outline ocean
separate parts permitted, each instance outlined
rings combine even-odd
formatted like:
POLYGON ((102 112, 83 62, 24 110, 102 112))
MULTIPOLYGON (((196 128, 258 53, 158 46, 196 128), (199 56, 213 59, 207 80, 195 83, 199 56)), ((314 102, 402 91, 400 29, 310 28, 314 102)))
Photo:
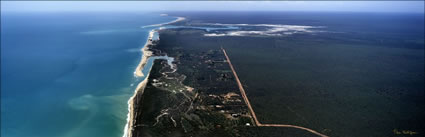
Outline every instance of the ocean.
MULTIPOLYGON (((165 23, 176 19, 174 17, 162 16, 158 13, 104 12, 62 12, 58 13, 48 12, 25 13, 13 12, 1 12, 1 137, 122 137, 127 120, 128 108, 127 100, 132 96, 137 85, 144 77, 136 78, 133 73, 139 63, 142 54, 140 50, 144 45, 147 39, 149 31, 155 27, 142 28, 142 26, 165 23)), ((146 67, 150 67, 152 63, 149 61, 146 67)))

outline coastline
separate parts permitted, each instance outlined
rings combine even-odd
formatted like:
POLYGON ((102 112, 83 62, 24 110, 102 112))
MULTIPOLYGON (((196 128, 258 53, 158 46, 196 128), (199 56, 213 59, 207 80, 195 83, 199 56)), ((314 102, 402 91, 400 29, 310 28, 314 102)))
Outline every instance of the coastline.
POLYGON ((128 119, 127 123, 125 127, 125 132, 123 137, 131 137, 132 135, 133 124, 135 123, 134 120, 134 98, 141 92, 142 95, 143 93, 148 81, 149 73, 148 73, 145 79, 141 82, 138 85, 134 92, 136 93, 130 98, 128 102, 129 106, 128 111, 129 109, 129 113, 127 115, 127 119, 128 119))
MULTIPOLYGON (((147 41, 143 48, 141 50, 143 54, 141 60, 134 73, 136 77, 143 77, 144 75, 142 72, 143 68, 147 62, 148 59, 151 55, 152 57, 152 52, 150 51, 148 46, 151 45, 152 45, 153 37, 154 37, 154 33, 157 32, 158 29, 165 29, 163 28, 160 28, 156 29, 152 29, 149 33, 149 37, 148 35, 147 41)), ((178 22, 187 19, 183 17, 176 17, 178 18, 174 20, 169 22, 158 24, 144 26, 141 28, 150 27, 157 27, 169 24, 178 22)))
MULTIPOLYGON (((124 131, 123 137, 132 137, 132 133, 134 120, 134 99, 139 93, 143 94, 143 91, 147 84, 150 72, 150 70, 144 79, 144 80, 139 83, 136 88, 133 94, 128 101, 128 107, 127 122, 125 126, 124 131)), ((157 29, 152 29, 149 33, 149 35, 146 42, 141 50, 142 51, 142 55, 141 60, 136 69, 134 73, 135 78, 136 77, 143 77, 144 75, 142 71, 147 63, 148 59, 152 56, 152 51, 149 50, 149 46, 152 45, 153 37, 154 37, 154 33, 157 32, 157 29)), ((141 27, 143 28, 148 27, 158 27, 169 24, 174 23, 181 21, 186 19, 183 17, 176 17, 178 18, 174 20, 169 22, 164 23, 145 26, 141 27)), ((152 70, 152 67, 148 68, 152 70)), ((160 29, 164 29, 162 28, 157 28, 160 29)))
POLYGON ((142 54, 142 56, 141 60, 136 69, 134 72, 134 75, 137 77, 143 77, 144 75, 142 71, 144 66, 145 66, 149 57, 152 56, 152 52, 150 51, 148 46, 152 44, 152 39, 154 35, 154 34, 156 31, 156 29, 154 29, 150 31, 149 34, 148 38, 146 43, 141 50, 142 54))
MULTIPOLYGON (((134 98, 141 92, 142 95, 143 93, 144 87, 145 87, 148 81, 148 78, 150 73, 148 73, 144 79, 144 80, 139 83, 136 88, 134 92, 133 97, 132 95, 128 101, 128 108, 127 121, 126 125, 124 129, 124 133, 123 137, 130 137, 132 136, 132 132, 134 120, 134 98)), ((142 71, 144 67, 147 63, 148 59, 152 56, 152 51, 150 51, 148 46, 152 44, 152 39, 156 30, 157 29, 152 29, 149 33, 149 35, 145 44, 141 50, 142 54, 141 60, 136 69, 134 72, 134 76, 137 77, 141 77, 145 76, 142 71)))

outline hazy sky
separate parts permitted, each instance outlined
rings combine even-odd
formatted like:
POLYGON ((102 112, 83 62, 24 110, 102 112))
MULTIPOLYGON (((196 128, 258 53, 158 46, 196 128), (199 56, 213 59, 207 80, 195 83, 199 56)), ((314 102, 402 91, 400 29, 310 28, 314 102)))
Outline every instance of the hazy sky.
POLYGON ((175 1, 171 2, 161 1, 157 2, 147 1, 129 1, 123 2, 109 1, 63 1, 59 2, 39 1, 16 2, 10 1, 5 2, 1 1, 1 11, 49 11, 53 12, 68 11, 160 11, 175 10, 182 11, 186 10, 211 11, 265 11, 269 10, 278 11, 341 11, 364 12, 413 12, 424 13, 424 1, 347 1, 238 1, 229 2, 211 1, 198 2, 188 1, 175 1))

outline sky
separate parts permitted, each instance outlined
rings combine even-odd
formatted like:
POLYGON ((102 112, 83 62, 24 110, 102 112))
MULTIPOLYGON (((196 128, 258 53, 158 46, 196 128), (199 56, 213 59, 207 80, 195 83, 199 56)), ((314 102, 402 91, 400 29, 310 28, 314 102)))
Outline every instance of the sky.
POLYGON ((201 2, 187 1, 158 1, 154 2, 152 1, 125 1, 121 2, 115 1, 20 1, 1 1, 1 11, 3 12, 7 11, 24 12, 28 11, 32 12, 41 11, 55 12, 72 11, 337 11, 360 12, 403 12, 424 13, 424 1, 232 1, 228 2, 222 1, 205 1, 201 2))

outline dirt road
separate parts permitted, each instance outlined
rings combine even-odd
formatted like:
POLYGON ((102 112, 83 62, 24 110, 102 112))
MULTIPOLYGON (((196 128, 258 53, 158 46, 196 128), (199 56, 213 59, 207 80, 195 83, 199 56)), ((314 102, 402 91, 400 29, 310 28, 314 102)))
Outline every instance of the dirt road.
POLYGON ((276 124, 263 124, 259 122, 253 109, 250 103, 243 87, 233 66, 224 48, 221 48, 231 69, 235 77, 235 79, 237 83, 242 96, 251 114, 256 126, 263 127, 282 127, 295 128, 303 130, 305 130, 319 136, 324 137, 329 137, 316 131, 311 129, 299 126, 294 125, 276 124))

